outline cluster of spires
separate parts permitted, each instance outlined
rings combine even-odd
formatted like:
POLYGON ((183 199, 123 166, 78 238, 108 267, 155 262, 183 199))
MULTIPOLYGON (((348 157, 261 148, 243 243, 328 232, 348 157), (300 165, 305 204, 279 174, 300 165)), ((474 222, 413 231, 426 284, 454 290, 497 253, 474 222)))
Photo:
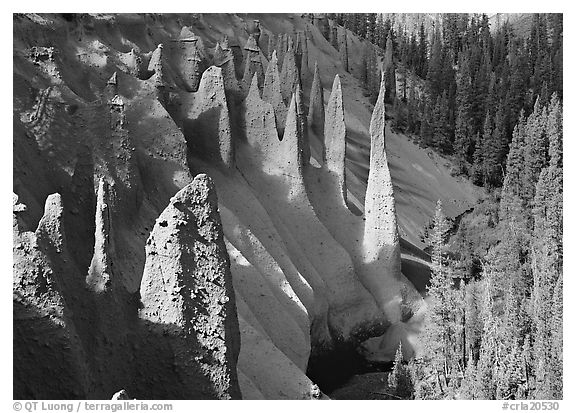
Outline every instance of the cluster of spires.
MULTIPOLYGON (((308 36, 306 32, 296 33, 296 43, 291 35, 277 35, 275 50, 270 50, 274 42, 272 33, 268 35, 269 62, 260 49, 257 39, 263 41, 266 36, 259 36, 251 32, 244 47, 244 75, 242 81, 236 79, 236 60, 226 37, 215 46, 214 53, 214 66, 204 71, 196 89, 184 102, 179 121, 190 122, 189 132, 200 131, 191 137, 187 136, 193 155, 215 162, 229 169, 235 165, 235 147, 238 143, 231 122, 231 108, 243 99, 246 110, 244 128, 251 128, 250 122, 260 125, 260 132, 246 132, 249 142, 267 150, 265 157, 272 164, 285 163, 289 175, 301 177, 303 169, 310 163, 311 152, 309 139, 312 133, 323 140, 322 158, 316 160, 335 177, 342 205, 347 205, 345 162, 346 155, 344 111, 340 76, 335 76, 329 101, 325 108, 318 64, 314 66, 308 113, 306 113, 303 98, 301 76, 309 73, 308 56, 308 36), (216 107, 219 111, 217 127, 206 126, 201 114, 216 107), (268 142, 252 142, 260 138, 268 142)), ((400 274, 399 238, 397 230, 392 186, 385 153, 384 106, 387 72, 380 76, 379 93, 370 128, 371 140, 370 172, 365 205, 366 227, 365 244, 374 246, 374 260, 389 261, 392 273, 400 274), (382 259, 380 246, 393 244, 389 259, 382 259)), ((153 54, 148 68, 155 71, 153 81, 155 85, 167 84, 159 81, 167 66, 163 61, 161 44, 153 54)), ((198 42, 191 31, 184 27, 178 42, 185 43, 187 47, 197 48, 198 42)), ((330 33, 346 33, 333 25, 330 33)), ((338 42, 341 53, 346 46, 338 42)), ((193 52, 194 56, 207 53, 193 52)))
MULTIPOLYGON (((246 54, 243 82, 237 82, 234 56, 226 38, 215 46, 214 65, 206 70, 201 69, 205 61, 200 51, 197 37, 183 29, 174 46, 184 51, 186 63, 178 66, 188 68, 180 74, 185 81, 185 90, 194 92, 195 98, 187 115, 198 118, 210 105, 221 108, 220 122, 224 125, 218 129, 218 136, 203 136, 207 145, 214 145, 206 152, 230 169, 234 164, 234 143, 227 105, 228 96, 242 96, 249 103, 260 107, 258 116, 264 130, 275 131, 272 135, 266 133, 255 135, 269 145, 268 161, 304 182, 302 170, 309 165, 311 154, 308 140, 310 132, 323 138, 322 166, 338 177, 338 192, 346 206, 345 158, 346 154, 344 112, 341 86, 339 76, 335 77, 330 98, 325 109, 323 101, 323 92, 317 62, 314 69, 308 114, 305 114, 300 78, 308 70, 307 33, 297 33, 296 44, 290 36, 278 35, 276 50, 269 53, 269 62, 264 61, 256 39, 251 33, 245 47, 246 54), (279 66, 280 59, 283 63, 281 72, 279 66)), ((375 245, 398 245, 394 200, 385 151, 384 96, 384 79, 383 75, 378 102, 374 110, 370 127, 371 143, 370 172, 366 197, 366 223, 365 242, 375 245), (386 228, 378 224, 386 221, 386 228)), ((104 179, 100 179, 97 196, 95 245, 94 254, 86 279, 88 287, 99 294, 108 291, 114 286, 113 264, 114 244, 111 234, 110 187, 104 179)), ((118 94, 118 81, 116 73, 107 82, 105 93, 114 123, 124 127, 124 103, 118 94)), ((166 74, 171 71, 164 62, 164 46, 160 44, 153 53, 147 69, 153 73, 152 82, 158 88, 165 88, 170 81, 166 74)), ((41 221, 36 234, 40 237, 47 236, 56 249, 63 248, 57 234, 47 233, 41 221)), ((213 186, 206 176, 181 191, 187 193, 199 186, 213 192, 213 186)), ((390 256, 386 258, 399 274, 400 258, 398 248, 392 248, 390 256)), ((57 194, 47 199, 48 220, 53 209, 49 205, 62 203, 57 194)), ((188 203, 187 198, 180 194, 172 200, 170 206, 178 208, 178 203, 188 203)), ((205 201, 215 209, 215 195, 211 195, 205 201)), ((221 395, 236 395, 234 389, 228 394, 226 388, 221 395)), ((142 314, 154 314, 149 307, 142 314)), ((269 35, 269 45, 274 43, 269 35)))

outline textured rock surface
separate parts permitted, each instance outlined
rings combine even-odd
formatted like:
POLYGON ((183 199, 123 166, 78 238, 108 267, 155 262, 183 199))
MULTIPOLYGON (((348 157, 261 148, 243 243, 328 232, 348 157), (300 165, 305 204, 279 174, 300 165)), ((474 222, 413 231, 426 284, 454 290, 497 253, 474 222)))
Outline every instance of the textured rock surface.
POLYGON ((221 68, 213 66, 204 72, 197 92, 189 97, 189 101, 185 104, 188 108, 185 113, 184 124, 184 132, 192 152, 202 154, 208 159, 222 164, 226 167, 232 167, 234 159, 234 153, 232 137, 232 133, 223 77, 221 68))
MULTIPOLYGON (((63 274, 58 271, 59 256, 65 254, 66 245, 62 224, 62 202, 59 194, 52 194, 47 199, 44 214, 35 233, 24 231, 14 228, 13 269, 14 365, 14 394, 22 398, 39 399, 50 399, 54 398, 71 399, 84 398, 88 394, 91 380, 80 341, 73 323, 69 306, 62 294, 64 286, 63 274)), ((24 206, 17 202, 14 209, 15 214, 22 212, 24 206)))
POLYGON ((283 101, 288 103, 292 94, 295 92, 296 88, 300 83, 300 74, 296 64, 296 60, 292 41, 291 38, 289 44, 283 59, 282 70, 280 76, 280 83, 283 101))
POLYGON ((250 35, 244 49, 246 53, 244 60, 244 70, 243 83, 247 88, 255 74, 257 76, 259 88, 263 85, 264 78, 264 68, 260 57, 260 53, 261 53, 256 41, 252 35, 250 35))
MULTIPOLYGON (((370 108, 356 77, 362 61, 361 39, 348 33, 349 72, 344 77, 339 52, 329 46, 326 15, 314 19, 316 27, 300 16, 212 14, 177 15, 85 14, 70 22, 57 14, 15 14, 14 19, 14 207, 14 271, 14 397, 110 399, 120 388, 138 399, 238 397, 238 387, 244 398, 322 398, 312 379, 343 380, 358 359, 358 346, 371 361, 385 361, 392 357, 400 339, 405 349, 414 348, 422 310, 421 298, 403 274, 391 278, 384 257, 396 224, 371 211, 362 216, 370 157, 389 162, 401 233, 417 244, 419 229, 433 211, 437 187, 449 211, 456 216, 470 195, 450 175, 443 159, 431 157, 404 137, 384 128, 382 106, 377 106, 379 127, 372 153, 368 152, 370 108), (207 275, 199 269, 220 265, 206 259, 196 265, 194 245, 202 237, 195 223, 189 234, 179 218, 196 219, 202 208, 181 210, 170 199, 202 172, 214 179, 225 240, 218 245, 223 256, 231 256, 231 284, 218 286, 237 302, 241 343, 235 370, 222 351, 231 337, 195 334, 212 322, 197 325, 189 309, 203 307, 211 297, 178 282, 180 273, 207 275), (331 81, 339 71, 342 91, 331 100, 330 137, 324 136, 323 82, 331 81), (260 43, 271 58, 276 43, 276 68, 250 41, 244 57, 247 33, 244 23, 259 19, 260 43), (322 165, 323 141, 334 156, 336 174, 322 165), (144 299, 154 309, 145 314, 140 297, 153 283, 158 294, 144 299), (191 92, 199 56, 204 69, 197 91, 191 92), (86 287, 85 280, 90 271, 103 287, 97 292, 86 287), (306 75, 306 61, 319 63, 315 82, 306 75), (184 266, 162 265, 169 250, 172 263, 189 257, 184 266), (367 229, 364 219, 377 217, 378 231, 367 229), (158 236, 153 254, 147 255, 146 241, 158 236), (176 248, 168 241, 185 238, 196 240, 176 248), (204 350, 203 358, 194 359, 190 349, 204 350), (251 61, 271 76, 250 69, 251 61), (237 81, 249 67, 246 83, 237 81), (382 153, 384 130, 388 154, 382 153), (302 127, 308 112, 310 129, 302 127), (346 190, 339 179, 346 174, 346 190)), ((382 193, 380 184, 370 186, 370 196, 389 213, 392 188, 387 182, 382 193)), ((389 179, 377 170, 371 180, 389 179)), ((424 286, 426 274, 415 281, 424 286)), ((229 303, 213 303, 223 309, 229 303)))
POLYGON ((281 136, 283 133, 286 120, 287 109, 282 96, 280 76, 278 69, 278 63, 276 51, 274 51, 267 68, 264 82, 264 86, 262 94, 262 99, 272 105, 276 118, 276 122, 279 133, 281 136))
POLYGON ((174 359, 174 367, 182 380, 190 398, 239 398, 240 394, 237 381, 236 366, 240 345, 238 325, 232 280, 218 212, 216 193, 212 182, 206 175, 200 175, 171 199, 170 204, 158 218, 147 244, 146 251, 147 256, 141 286, 142 308, 139 313, 139 318, 147 323, 151 335, 168 336, 174 359))
POLYGON ((345 174, 346 140, 346 128, 344 120, 344 111, 341 84, 339 76, 335 75, 331 95, 326 110, 324 141, 323 163, 326 169, 334 176, 337 188, 342 198, 343 205, 346 205, 347 194, 345 174))
POLYGON ((187 91, 193 92, 197 90, 201 79, 202 74, 206 67, 206 63, 200 50, 198 43, 199 39, 188 27, 183 27, 178 37, 169 43, 170 47, 169 51, 171 60, 179 73, 183 84, 187 91))
POLYGON ((94 253, 90 267, 86 278, 86 282, 90 289, 96 292, 102 292, 107 290, 111 285, 113 276, 112 259, 114 252, 114 243, 112 234, 111 203, 111 196, 109 186, 105 180, 101 178, 98 187, 95 226, 96 227, 94 253))
MULTIPOLYGON (((382 78, 380 92, 372 116, 370 127, 371 144, 370 171, 366 195, 365 208, 366 223, 364 234, 364 260, 372 266, 377 266, 384 279, 389 280, 391 285, 400 277, 401 271, 400 248, 392 181, 388 165, 386 149, 385 132, 385 108, 384 103, 385 89, 384 80, 382 78)), ((399 306, 401 299, 398 282, 395 289, 387 288, 383 285, 379 288, 386 314, 392 322, 400 321, 401 317, 399 306)))
POLYGON ((314 72, 314 76, 310 94, 310 100, 308 118, 308 122, 313 132, 318 136, 324 136, 324 124, 325 120, 324 115, 324 109, 323 90, 317 62, 315 62, 314 72))

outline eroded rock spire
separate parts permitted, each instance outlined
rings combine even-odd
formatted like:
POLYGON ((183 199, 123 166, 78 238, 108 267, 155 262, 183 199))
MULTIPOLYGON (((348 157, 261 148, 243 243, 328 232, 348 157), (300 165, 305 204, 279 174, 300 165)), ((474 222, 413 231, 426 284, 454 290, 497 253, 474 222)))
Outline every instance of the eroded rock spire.
POLYGON ((183 26, 177 38, 171 40, 168 44, 168 51, 173 68, 177 70, 183 86, 187 91, 192 92, 197 91, 202 73, 206 68, 207 64, 204 58, 205 54, 200 39, 188 26, 183 26))
POLYGON ((271 104, 274 109, 276 116, 276 122, 280 136, 283 133, 287 110, 282 97, 280 77, 276 51, 273 51, 271 60, 268 65, 266 72, 262 97, 263 100, 271 104))
MULTIPOLYGON (((370 159, 370 167, 365 200, 365 215, 366 221, 364 233, 364 258, 367 263, 377 262, 378 266, 388 279, 399 279, 401 275, 401 264, 399 239, 393 187, 387 159, 385 139, 385 107, 384 103, 385 91, 385 80, 382 76, 379 95, 372 115, 370 127, 371 144, 370 159)), ((397 303, 389 300, 385 310, 389 319, 394 322, 400 319, 399 309, 395 307, 397 303)))
POLYGON ((234 96, 240 98, 240 86, 236 78, 236 71, 232 52, 229 48, 225 49, 217 42, 214 53, 214 65, 221 68, 223 77, 225 90, 234 96))
POLYGON ((314 75, 310 95, 310 100, 308 118, 308 123, 314 133, 320 137, 324 135, 325 114, 323 98, 323 90, 317 62, 315 62, 314 75))
POLYGON ((166 86, 166 81, 164 65, 163 58, 163 44, 158 44, 158 45, 152 54, 151 58, 149 62, 147 70, 153 73, 152 82, 158 87, 162 87, 166 86))
POLYGON ((287 173, 291 176, 298 179, 302 179, 303 153, 303 147, 302 136, 299 132, 297 111, 296 106, 296 97, 293 93, 287 115, 284 136, 280 146, 281 148, 277 161, 282 163, 287 173))
POLYGON ((230 119, 225 92, 224 80, 221 67, 211 66, 203 74, 198 90, 194 96, 194 101, 185 121, 185 134, 188 138, 191 149, 200 156, 219 162, 226 167, 232 167, 234 158, 234 149, 232 140, 230 119), (210 116, 205 115, 210 112, 210 116))
POLYGON ((113 281, 113 267, 112 258, 114 254, 114 243, 112 233, 111 193, 109 185, 104 178, 100 178, 97 195, 97 200, 95 222, 95 237, 94 254, 88 272, 86 279, 86 283, 91 290, 98 293, 101 293, 109 290, 113 281))
POLYGON ((295 57, 293 47, 291 47, 292 43, 290 45, 284 56, 284 60, 282 66, 282 71, 280 75, 281 86, 282 96, 285 102, 288 102, 296 89, 296 87, 300 82, 300 78, 298 69, 296 65, 295 57))
POLYGON ((224 242, 215 187, 210 178, 203 174, 198 176, 171 199, 170 203, 157 219, 146 245, 146 261, 140 289, 142 305, 139 316, 147 325, 149 337, 161 336, 163 340, 169 340, 173 355, 166 358, 180 378, 189 398, 194 399, 223 399, 240 398, 236 368, 240 345, 239 329, 229 260, 224 242))
POLYGON ((335 75, 330 98, 326 110, 326 115, 324 135, 323 163, 325 168, 329 170, 337 179, 338 188, 345 205, 347 196, 346 192, 345 171, 346 139, 346 128, 344 118, 344 111, 341 85, 339 75, 335 75))

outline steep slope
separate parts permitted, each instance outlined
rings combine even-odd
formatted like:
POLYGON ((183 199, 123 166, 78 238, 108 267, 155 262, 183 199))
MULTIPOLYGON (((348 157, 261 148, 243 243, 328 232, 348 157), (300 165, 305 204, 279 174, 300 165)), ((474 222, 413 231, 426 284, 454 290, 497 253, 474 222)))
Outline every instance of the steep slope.
MULTIPOLYGON (((56 311, 55 344, 48 354, 65 358, 64 390, 37 387, 47 380, 53 357, 44 357, 46 368, 35 374, 15 362, 15 397, 71 397, 108 398, 123 387, 136 398, 318 398, 322 395, 310 378, 325 383, 353 371, 359 347, 373 360, 390 360, 401 338, 407 353, 418 348, 415 338, 425 305, 416 288, 427 276, 422 257, 400 235, 417 244, 419 228, 433 212, 436 185, 444 201, 454 199, 452 212, 459 213, 475 198, 472 191, 449 176, 447 168, 385 126, 384 82, 375 109, 365 100, 358 80, 344 69, 356 70, 360 40, 339 28, 348 51, 337 50, 321 35, 316 19, 282 15, 76 16, 71 22, 54 15, 17 15, 14 26, 14 191, 20 203, 15 203, 15 342, 21 349, 14 357, 24 362, 24 349, 32 349, 29 338, 44 331, 41 323, 22 324, 28 313, 56 311), (17 246, 19 237, 30 239, 32 229, 60 249, 66 233, 66 253, 55 263, 17 246), (24 300, 37 285, 27 262, 40 259, 40 269, 50 268, 58 281, 48 281, 50 298, 24 300), (101 366, 114 362, 113 380, 101 366)), ((52 246, 43 251, 52 260, 52 246)))

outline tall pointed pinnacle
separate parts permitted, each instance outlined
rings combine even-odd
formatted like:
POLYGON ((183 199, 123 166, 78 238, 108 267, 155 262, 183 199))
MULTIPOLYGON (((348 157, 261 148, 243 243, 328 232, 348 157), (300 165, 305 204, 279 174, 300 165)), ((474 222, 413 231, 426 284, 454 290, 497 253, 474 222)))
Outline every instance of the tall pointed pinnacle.
POLYGON ((98 293, 101 293, 109 290, 113 282, 113 278, 112 257, 114 253, 114 244, 112 235, 111 208, 112 208, 109 184, 102 178, 100 178, 98 187, 95 223, 96 230, 95 235, 94 255, 86 278, 86 283, 90 289, 98 293))
POLYGON ((153 83, 158 87, 164 87, 166 84, 164 69, 163 56, 163 44, 159 44, 152 54, 147 70, 149 72, 153 72, 153 83))
POLYGON ((240 86, 236 76, 236 71, 232 52, 229 48, 225 49, 222 48, 219 42, 216 45, 214 53, 214 65, 220 67, 222 70, 222 74, 224 82, 225 91, 231 93, 235 97, 240 97, 240 86))
POLYGON ((220 42, 217 42, 214 51, 213 60, 214 58, 214 64, 218 66, 219 66, 227 60, 227 57, 220 44, 220 42))
POLYGON ((193 181, 177 193, 157 219, 146 245, 146 259, 140 290, 142 305, 138 315, 148 326, 148 334, 161 336, 168 341, 173 352, 166 359, 171 361, 168 367, 176 372, 191 398, 200 399, 221 399, 240 398, 236 369, 240 346, 240 337, 229 258, 225 246, 215 186, 209 176, 201 174, 195 177, 193 181))
POLYGON ((194 98, 194 103, 188 114, 188 118, 185 124, 185 133, 189 133, 192 138, 191 149, 199 155, 220 163, 227 168, 232 167, 234 162, 234 149, 228 104, 226 98, 223 74, 221 68, 212 65, 203 73, 198 90, 194 98), (210 116, 206 116, 209 112, 210 116))
POLYGON ((298 123, 296 105, 296 98, 293 93, 287 115, 285 130, 283 139, 281 143, 281 154, 282 160, 278 160, 283 163, 289 175, 298 178, 302 178, 302 166, 303 162, 302 147, 303 146, 302 137, 298 130, 298 123))
POLYGON ((293 48, 291 46, 286 52, 284 56, 284 60, 282 66, 282 71, 280 75, 282 96, 285 102, 288 102, 292 95, 296 89, 296 85, 300 83, 300 77, 299 72, 297 67, 293 48))
POLYGON ((254 74, 252 80, 246 99, 246 101, 254 102, 259 100, 261 99, 260 95, 260 91, 258 87, 258 83, 257 76, 258 75, 254 74))
MULTIPOLYGON (((385 147, 385 107, 384 103, 385 91, 385 79, 382 75, 380 90, 377 101, 372 115, 370 127, 371 145, 369 174, 365 200, 365 225, 363 245, 364 249, 364 258, 368 264, 377 260, 387 278, 400 277, 400 248, 392 180, 389 169, 385 147)), ((395 314, 396 310, 390 309, 390 313, 395 314)))
POLYGON ((326 119, 324 135, 323 163, 325 168, 337 177, 338 187, 345 204, 347 199, 345 175, 346 135, 346 130, 344 118, 344 111, 341 85, 339 75, 335 75, 331 95, 326 110, 326 119))
POLYGON ((317 62, 315 62, 314 75, 310 95, 310 100, 308 118, 308 123, 312 130, 318 137, 322 137, 324 134, 325 114, 323 98, 323 90, 317 62))
POLYGON ((246 87, 250 84, 253 75, 255 72, 258 76, 259 85, 262 85, 264 77, 264 73, 262 63, 260 59, 260 50, 254 37, 255 36, 250 35, 246 44, 244 48, 246 51, 244 72, 243 81, 246 87))
POLYGON ((276 117, 276 123, 280 136, 283 133, 287 110, 282 97, 281 88, 280 75, 278 69, 278 64, 276 52, 275 50, 268 65, 266 72, 262 97, 263 100, 271 104, 274 110, 276 117))
POLYGON ((300 138, 302 151, 303 165, 307 165, 309 163, 311 154, 308 136, 307 121, 305 111, 303 93, 299 83, 297 84, 295 92, 296 105, 297 119, 298 133, 300 138))

